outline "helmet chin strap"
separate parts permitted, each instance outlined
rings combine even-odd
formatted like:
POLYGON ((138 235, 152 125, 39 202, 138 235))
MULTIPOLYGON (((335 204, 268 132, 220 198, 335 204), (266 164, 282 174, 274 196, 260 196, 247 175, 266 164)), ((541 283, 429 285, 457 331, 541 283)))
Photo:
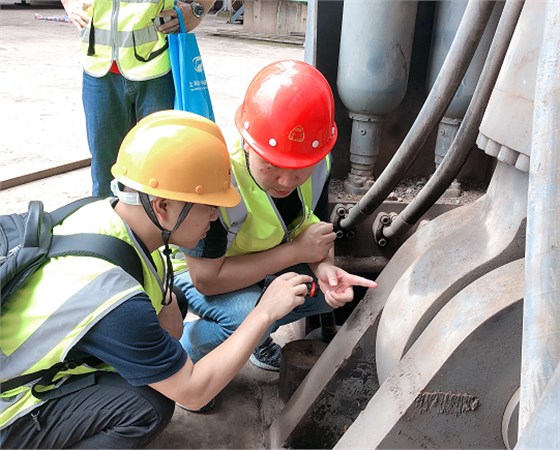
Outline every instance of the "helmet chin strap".
POLYGON ((244 147, 245 143, 246 142, 242 139, 241 143, 243 150, 245 158, 246 167, 249 175, 254 182, 259 188, 260 189, 268 195, 267 191, 260 185, 253 175, 250 166, 248 150, 247 152, 244 147))
POLYGON ((148 194, 139 192, 139 199, 146 213, 155 226, 160 230, 164 246, 163 252, 166 258, 166 271, 164 283, 164 289, 162 303, 164 305, 170 304, 171 300, 170 292, 172 292, 174 283, 174 274, 171 259, 171 250, 169 246, 169 240, 172 233, 178 229, 183 222, 193 206, 193 203, 187 202, 184 206, 179 215, 177 222, 172 230, 163 229, 156 216, 148 194))

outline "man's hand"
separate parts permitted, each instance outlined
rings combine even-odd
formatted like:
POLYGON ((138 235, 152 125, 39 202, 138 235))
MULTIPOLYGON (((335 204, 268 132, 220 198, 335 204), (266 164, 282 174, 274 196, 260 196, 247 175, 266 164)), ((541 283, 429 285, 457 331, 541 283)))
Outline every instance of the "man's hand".
POLYGON ((333 223, 322 222, 311 225, 294 239, 291 243, 292 250, 298 253, 298 263, 307 263, 309 264, 319 262, 326 259, 333 245, 336 235, 333 230, 333 223))
POLYGON ((67 15, 70 21, 76 26, 78 30, 84 29, 89 23, 91 19, 90 15, 87 11, 92 5, 93 0, 62 0, 62 3, 65 9, 67 15))
MULTIPOLYGON (((202 19, 195 17, 190 4, 179 1, 176 4, 178 8, 182 13, 185 26, 187 32, 191 32, 201 23, 202 19)), ((172 19, 158 27, 158 31, 166 34, 179 32, 180 28, 175 9, 171 9, 167 10, 164 10, 160 13, 160 17, 169 17, 172 19)), ((202 4, 206 12, 210 10, 214 4, 214 0, 198 0, 200 4, 202 4)))
POLYGON ((305 275, 300 275, 293 272, 289 272, 279 276, 273 281, 270 284, 261 297, 260 301, 256 307, 267 313, 271 323, 282 318, 296 307, 304 303, 307 292, 307 287, 305 283, 309 283, 313 281, 312 277, 305 275))
MULTIPOLYGON (((160 13, 159 17, 163 19, 163 24, 157 27, 157 30, 162 33, 167 34, 177 33, 180 32, 180 27, 176 11, 173 9, 167 9, 169 10, 164 10, 160 13)), ((181 3, 179 1, 178 5, 181 3)))
POLYGON ((158 316, 159 321, 161 327, 167 331, 172 337, 178 339, 182 336, 183 330, 183 320, 180 309, 179 309, 176 297, 174 293, 171 293, 171 303, 163 307, 158 316))
POLYGON ((338 308, 353 300, 354 296, 352 286, 360 286, 369 288, 373 288, 377 287, 377 283, 368 279, 355 275, 350 274, 343 270, 331 264, 323 263, 318 266, 316 272, 320 287, 324 294, 326 302, 333 308, 338 308))

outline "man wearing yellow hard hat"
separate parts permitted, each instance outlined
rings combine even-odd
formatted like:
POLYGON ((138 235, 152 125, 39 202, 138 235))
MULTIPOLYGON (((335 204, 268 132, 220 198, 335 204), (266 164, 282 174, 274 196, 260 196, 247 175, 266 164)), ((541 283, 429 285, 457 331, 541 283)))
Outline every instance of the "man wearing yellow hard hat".
POLYGON ((50 259, 13 294, 0 316, 0 346, 2 353, 0 419, 2 448, 142 448, 162 431, 171 419, 176 402, 195 411, 210 401, 240 370, 269 326, 304 301, 310 277, 289 272, 275 281, 246 320, 231 337, 195 365, 177 340, 182 334, 182 317, 173 293, 173 271, 169 262, 169 244, 175 244, 187 248, 194 247, 217 218, 217 207, 232 207, 240 201, 239 193, 230 185, 230 161, 222 133, 214 123, 202 117, 180 111, 161 111, 140 121, 124 139, 112 172, 115 178, 113 185, 117 197, 93 202, 79 209, 53 230, 57 234, 94 233, 116 237, 133 247, 141 259, 144 283, 140 283, 120 267, 99 258, 84 256, 66 256, 50 259))

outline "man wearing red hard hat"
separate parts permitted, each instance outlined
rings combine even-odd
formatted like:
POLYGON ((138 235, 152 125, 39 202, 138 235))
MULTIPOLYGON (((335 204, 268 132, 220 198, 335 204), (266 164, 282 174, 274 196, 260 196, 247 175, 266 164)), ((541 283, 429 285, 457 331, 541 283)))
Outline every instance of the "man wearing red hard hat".
MULTIPOLYGON (((267 275, 290 271, 313 276, 318 282, 317 296, 309 292, 304 303, 276 322, 269 331, 304 317, 328 312, 353 300, 353 286, 376 287, 375 282, 348 273, 334 265, 333 226, 328 220, 328 185, 331 163, 330 152, 337 138, 337 129, 334 119, 334 99, 329 84, 320 72, 311 65, 298 61, 287 60, 273 63, 263 68, 250 83, 243 102, 236 113, 235 122, 241 136, 239 143, 230 152, 234 183, 243 198, 239 206, 220 209, 220 221, 214 222, 206 236, 195 249, 184 250, 189 271, 178 275, 176 283, 188 297, 189 309, 200 318, 185 324, 181 342, 194 362, 224 341, 253 309, 263 291, 263 281, 267 275)), ((263 369, 279 371, 281 348, 268 336, 255 351, 249 360, 263 369)))

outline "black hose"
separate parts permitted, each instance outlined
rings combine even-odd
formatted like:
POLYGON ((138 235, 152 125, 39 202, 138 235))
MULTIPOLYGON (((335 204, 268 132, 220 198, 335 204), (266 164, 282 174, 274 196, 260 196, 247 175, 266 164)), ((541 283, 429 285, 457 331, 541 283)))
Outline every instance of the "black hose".
POLYGON ((354 228, 362 222, 381 204, 416 158, 422 146, 431 132, 442 118, 467 70, 492 13, 495 3, 483 0, 470 0, 465 11, 447 56, 430 92, 416 120, 399 148, 388 165, 374 184, 356 205, 350 210, 348 215, 341 220, 339 225, 341 229, 346 230, 354 228))
POLYGON ((487 106, 524 4, 525 0, 511 0, 506 3, 473 96, 458 132, 446 156, 434 174, 419 193, 405 209, 382 232, 385 239, 391 239, 401 235, 412 227, 440 197, 455 178, 470 154, 475 144, 480 124, 487 106))

